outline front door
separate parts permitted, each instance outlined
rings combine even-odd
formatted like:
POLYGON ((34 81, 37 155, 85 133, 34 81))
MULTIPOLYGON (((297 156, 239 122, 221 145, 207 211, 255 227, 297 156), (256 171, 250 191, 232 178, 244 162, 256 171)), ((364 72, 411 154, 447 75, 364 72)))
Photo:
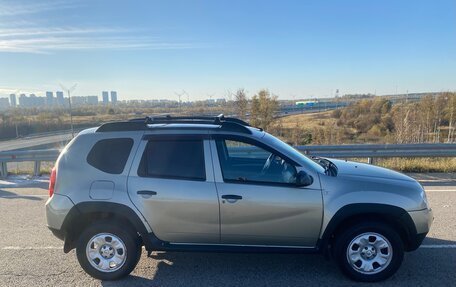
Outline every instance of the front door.
POLYGON ((197 136, 167 136, 162 135, 158 137, 151 137, 140 145, 137 158, 130 173, 128 184, 128 192, 133 202, 143 214, 157 237, 164 241, 180 243, 219 243, 220 237, 219 212, 219 204, 213 176, 209 142, 197 136))
POLYGON ((216 138, 211 144, 216 182, 220 203, 221 243, 226 244, 314 247, 318 239, 322 221, 322 196, 318 178, 314 178, 314 183, 305 187, 298 187, 295 183, 297 171, 301 168, 276 154, 271 148, 247 138, 227 136, 216 138))

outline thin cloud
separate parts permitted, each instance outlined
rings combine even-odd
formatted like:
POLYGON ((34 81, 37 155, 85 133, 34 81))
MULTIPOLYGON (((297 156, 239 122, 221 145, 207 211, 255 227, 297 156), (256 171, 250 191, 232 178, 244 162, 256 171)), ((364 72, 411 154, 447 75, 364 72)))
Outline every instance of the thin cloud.
MULTIPOLYGON (((185 49, 189 49, 206 47, 206 44, 185 42, 178 42, 165 40, 150 34, 150 31, 139 29, 127 29, 116 27, 76 27, 72 26, 56 27, 39 25, 31 23, 21 25, 16 22, 19 17, 15 17, 9 22, 0 23, 0 53, 27 53, 50 54, 57 51, 74 50, 82 51, 85 50, 123 50, 146 49, 154 50, 185 49)), ((37 14, 52 10, 60 10, 68 8, 74 8, 80 4, 73 1, 56 1, 47 2, 34 2, 17 4, 16 2, 0 3, 0 16, 15 16, 21 14, 37 14)))
POLYGON ((125 32, 127 31, 123 29, 101 28, 67 28, 63 27, 61 28, 0 28, 0 38, 20 37, 31 36, 39 36, 62 35, 90 34, 104 33, 108 33, 125 32))
POLYGON ((2 37, 0 34, 0 52, 31 53, 37 53, 48 54, 56 51, 71 50, 120 50, 143 49, 159 50, 200 48, 206 46, 201 44, 165 41, 161 40, 156 37, 117 35, 102 34, 98 33, 94 35, 89 32, 83 32, 79 30, 77 32, 71 33, 38 33, 37 36, 26 33, 20 36, 14 36, 2 37))
POLYGON ((45 12, 55 10, 67 9, 74 8, 80 6, 80 4, 72 1, 55 1, 37 2, 19 3, 16 1, 12 1, 7 3, 0 3, 0 16, 17 16, 27 14, 33 14, 45 12))

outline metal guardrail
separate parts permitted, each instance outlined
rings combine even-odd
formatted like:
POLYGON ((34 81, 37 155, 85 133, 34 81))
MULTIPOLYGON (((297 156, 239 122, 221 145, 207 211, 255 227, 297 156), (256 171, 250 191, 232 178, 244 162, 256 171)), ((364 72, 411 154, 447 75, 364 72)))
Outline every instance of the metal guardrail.
POLYGON ((368 158, 369 163, 373 163, 375 158, 402 157, 456 157, 456 144, 357 144, 355 145, 331 145, 309 146, 297 146, 296 148, 303 153, 308 155, 333 158, 368 158))
POLYGON ((8 173, 7 166, 7 162, 34 162, 34 175, 36 176, 40 175, 41 162, 48 161, 55 162, 60 152, 59 150, 55 149, 50 149, 48 150, 34 150, 8 151, 0 152, 0 177, 6 177, 8 173))
MULTIPOLYGON (((372 164, 376 158, 403 157, 456 157, 456 144, 357 144, 355 145, 322 145, 296 146, 296 149, 306 155, 333 158, 368 158, 368 162, 372 164)), ((7 174, 7 162, 24 162, 29 161, 34 162, 34 175, 40 175, 41 162, 46 161, 55 161, 59 155, 60 151, 56 149, 48 150, 5 151, 0 153, 0 177, 5 177, 7 174)))

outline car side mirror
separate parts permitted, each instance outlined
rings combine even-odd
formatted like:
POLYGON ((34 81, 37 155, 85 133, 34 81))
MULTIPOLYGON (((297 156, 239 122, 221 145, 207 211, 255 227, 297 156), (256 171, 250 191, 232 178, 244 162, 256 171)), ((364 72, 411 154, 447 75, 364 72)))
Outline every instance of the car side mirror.
POLYGON ((296 185, 301 187, 302 186, 308 186, 312 184, 313 183, 313 179, 312 176, 311 176, 304 171, 300 170, 302 171, 299 171, 296 177, 296 185))

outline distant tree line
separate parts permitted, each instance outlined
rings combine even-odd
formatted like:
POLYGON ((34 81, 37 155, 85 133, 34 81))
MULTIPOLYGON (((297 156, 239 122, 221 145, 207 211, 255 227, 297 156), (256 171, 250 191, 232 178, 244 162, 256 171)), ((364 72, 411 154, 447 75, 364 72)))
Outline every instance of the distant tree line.
POLYGON ((418 101, 410 101, 404 100, 393 104, 390 100, 384 97, 377 97, 359 100, 347 107, 334 110, 330 113, 325 113, 310 122, 298 122, 291 128, 282 128, 283 123, 276 124, 276 133, 295 144, 331 144, 356 143, 454 143, 456 139, 455 127, 456 123, 456 93, 447 92, 436 96, 425 96, 418 101))
MULTIPOLYGON (((456 142, 455 128, 456 122, 456 93, 449 92, 434 96, 426 96, 417 101, 404 101, 394 103, 386 97, 374 97, 370 95, 349 95, 353 98, 358 98, 350 106, 319 114, 310 120, 297 120, 293 123, 288 123, 284 120, 276 118, 279 107, 277 96, 265 89, 261 90, 249 97, 245 89, 238 89, 234 95, 234 100, 215 106, 209 106, 202 102, 191 106, 147 107, 140 105, 97 106, 89 107, 79 107, 72 110, 76 128, 95 126, 104 122, 142 117, 159 114, 182 114, 187 115, 224 113, 228 115, 234 115, 242 119, 249 121, 251 125, 261 128, 295 145, 310 144, 374 143, 395 143, 456 142)), ((0 113, 0 139, 9 139, 34 133, 46 132, 69 129, 69 114, 67 109, 42 110, 36 109, 15 109, 0 113)))

